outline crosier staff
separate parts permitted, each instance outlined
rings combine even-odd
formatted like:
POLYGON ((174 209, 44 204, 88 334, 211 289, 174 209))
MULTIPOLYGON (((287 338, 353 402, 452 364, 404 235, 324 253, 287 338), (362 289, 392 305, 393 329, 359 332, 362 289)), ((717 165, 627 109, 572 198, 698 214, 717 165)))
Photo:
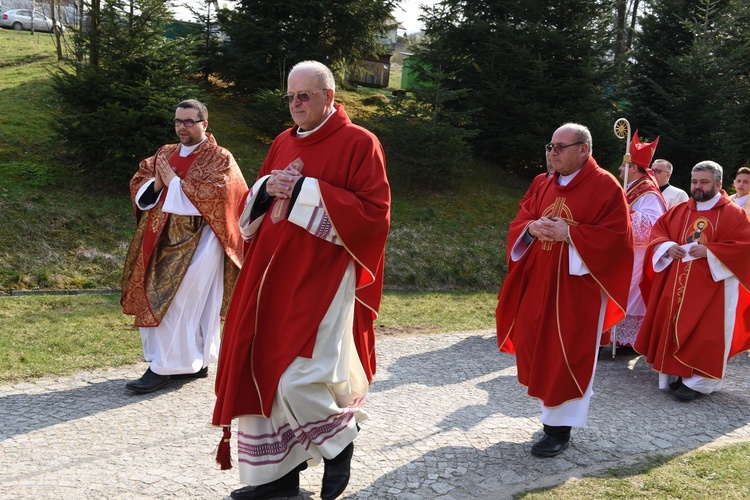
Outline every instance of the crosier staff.
MULTIPOLYGON (((627 164, 631 162, 630 146, 631 142, 631 128, 628 120, 624 118, 619 118, 614 124, 614 135, 620 139, 626 139, 625 149, 625 153, 623 157, 623 163, 627 164)), ((617 345, 616 342, 616 326, 612 326, 612 358, 615 358, 617 345)), ((623 189, 626 190, 628 182, 628 168, 623 168, 623 189)))
MULTIPOLYGON (((619 118, 614 124, 614 135, 620 139, 626 139, 625 152, 623 159, 623 163, 630 163, 631 161, 630 147, 631 143, 631 128, 628 120, 624 118, 619 118)), ((623 188, 626 189, 628 182, 628 169, 625 167, 623 174, 623 188)))

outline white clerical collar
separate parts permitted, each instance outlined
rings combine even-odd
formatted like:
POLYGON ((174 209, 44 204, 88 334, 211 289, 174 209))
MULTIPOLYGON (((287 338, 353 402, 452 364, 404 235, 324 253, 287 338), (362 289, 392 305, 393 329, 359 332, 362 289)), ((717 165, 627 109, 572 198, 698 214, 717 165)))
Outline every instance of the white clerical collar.
POLYGON ((717 191, 717 194, 712 198, 708 200, 704 201, 696 201, 696 206, 698 211, 704 211, 712 209, 714 207, 721 197, 721 193, 717 191))
POLYGON ((192 146, 186 146, 182 144, 180 149, 179 156, 182 157, 186 157, 190 155, 194 150, 204 142, 206 141, 207 137, 205 137, 201 142, 192 146))
POLYGON ((750 192, 749 194, 739 197, 735 196, 734 201, 734 202, 738 204, 739 206, 744 208, 750 196, 750 192))
POLYGON ((559 177, 559 184, 562 186, 567 186, 575 177, 582 169, 582 167, 570 174, 566 175, 561 174, 559 177))
POLYGON ((330 114, 326 117, 322 123, 315 128, 311 130, 307 131, 303 131, 298 127, 297 131, 296 133, 297 137, 306 137, 320 129, 336 111, 334 107, 330 114))

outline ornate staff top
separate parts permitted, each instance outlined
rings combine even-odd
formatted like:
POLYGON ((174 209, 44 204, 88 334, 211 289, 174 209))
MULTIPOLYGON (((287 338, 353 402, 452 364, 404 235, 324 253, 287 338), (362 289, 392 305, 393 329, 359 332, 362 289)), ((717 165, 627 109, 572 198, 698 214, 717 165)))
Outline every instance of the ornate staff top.
MULTIPOLYGON (((630 163, 631 161, 630 147, 631 141, 631 129, 628 120, 624 118, 619 118, 614 124, 614 135, 620 139, 626 139, 625 149, 625 153, 623 157, 623 163, 630 163)), ((623 174, 623 185, 626 189, 628 181, 628 169, 625 167, 623 174)))

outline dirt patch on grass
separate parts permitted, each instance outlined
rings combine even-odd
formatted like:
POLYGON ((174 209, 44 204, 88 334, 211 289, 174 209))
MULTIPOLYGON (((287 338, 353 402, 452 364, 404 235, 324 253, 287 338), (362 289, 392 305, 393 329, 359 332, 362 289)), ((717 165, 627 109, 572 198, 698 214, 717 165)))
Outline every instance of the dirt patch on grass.
POLYGON ((375 329, 376 335, 380 336, 403 335, 410 335, 426 333, 432 333, 438 330, 435 327, 427 325, 390 325, 386 326, 377 326, 375 329))

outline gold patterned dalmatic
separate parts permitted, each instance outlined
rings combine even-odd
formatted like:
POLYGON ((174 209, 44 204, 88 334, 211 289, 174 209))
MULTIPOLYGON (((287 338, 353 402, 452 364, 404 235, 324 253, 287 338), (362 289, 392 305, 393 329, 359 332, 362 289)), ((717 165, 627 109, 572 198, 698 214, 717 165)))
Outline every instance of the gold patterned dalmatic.
POLYGON ((154 156, 142 161, 130 184, 131 199, 138 224, 127 254, 123 274, 121 303, 124 313, 135 315, 135 326, 150 327, 158 326, 172 301, 195 252, 205 224, 209 225, 221 243, 225 253, 224 264, 224 291, 222 309, 223 318, 243 257, 243 243, 239 232, 238 221, 241 206, 248 189, 239 167, 230 152, 218 145, 210 133, 208 139, 185 158, 178 157, 180 144, 172 144, 161 147, 154 156), (181 186, 184 193, 198 210, 202 216, 189 216, 166 213, 162 211, 167 188, 162 191, 156 206, 143 212, 137 206, 135 197, 141 187, 155 177, 156 161, 167 161, 181 179, 181 186))

